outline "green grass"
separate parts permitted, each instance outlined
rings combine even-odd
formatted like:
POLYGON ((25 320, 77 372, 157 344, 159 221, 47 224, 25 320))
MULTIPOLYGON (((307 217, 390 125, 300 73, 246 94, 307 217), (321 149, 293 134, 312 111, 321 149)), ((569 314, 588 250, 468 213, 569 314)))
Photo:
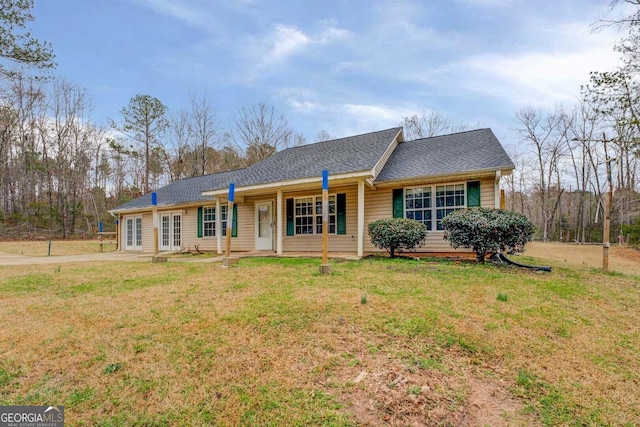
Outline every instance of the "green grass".
POLYGON ((296 258, 243 258, 238 265, 224 270, 215 264, 149 263, 66 265, 60 272, 49 266, 0 268, 0 349, 0 404, 64 404, 69 425, 321 425, 344 426, 366 423, 352 407, 357 398, 367 407, 373 402, 372 417, 382 423, 386 414, 392 414, 400 425, 424 420, 428 411, 438 405, 444 416, 438 423, 455 425, 461 410, 468 402, 470 378, 498 384, 521 404, 515 425, 639 425, 640 341, 640 288, 636 277, 559 268, 548 274, 464 263, 379 259, 335 263, 330 277, 318 273, 319 260, 296 258), (368 374, 360 382, 353 382, 363 371, 368 374), (415 406, 423 398, 431 404, 415 406))

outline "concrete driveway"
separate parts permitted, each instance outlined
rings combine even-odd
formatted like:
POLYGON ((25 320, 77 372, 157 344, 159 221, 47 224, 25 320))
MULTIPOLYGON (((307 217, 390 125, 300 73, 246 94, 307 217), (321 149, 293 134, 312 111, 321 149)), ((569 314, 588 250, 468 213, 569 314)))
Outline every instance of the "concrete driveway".
POLYGON ((28 256, 4 253, 0 252, 0 266, 33 265, 40 265, 83 262, 100 261, 138 262, 150 262, 151 254, 117 252, 103 253, 76 255, 55 256, 43 257, 32 257, 28 256))

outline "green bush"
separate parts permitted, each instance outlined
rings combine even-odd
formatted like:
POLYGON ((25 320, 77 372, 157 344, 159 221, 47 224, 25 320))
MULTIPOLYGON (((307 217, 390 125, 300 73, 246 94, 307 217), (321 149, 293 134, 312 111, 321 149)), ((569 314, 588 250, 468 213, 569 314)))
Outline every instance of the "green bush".
POLYGON ((621 229, 623 235, 628 237, 628 243, 633 246, 637 246, 640 245, 640 216, 638 216, 632 224, 622 224, 621 229))
POLYGON ((531 240, 535 231, 535 226, 525 216, 515 212, 503 210, 482 208, 475 208, 456 211, 446 216, 442 221, 444 229, 444 238, 450 242, 451 246, 455 248, 462 247, 474 250, 478 262, 483 263, 487 253, 500 251, 519 252, 523 250, 525 244, 531 240))
POLYGON ((423 223, 411 219, 401 218, 394 218, 392 219, 382 219, 376 220, 368 224, 368 231, 371 237, 372 244, 381 249, 385 249, 393 259, 397 250, 412 250, 416 247, 421 247, 425 242, 427 234, 427 228, 423 223))

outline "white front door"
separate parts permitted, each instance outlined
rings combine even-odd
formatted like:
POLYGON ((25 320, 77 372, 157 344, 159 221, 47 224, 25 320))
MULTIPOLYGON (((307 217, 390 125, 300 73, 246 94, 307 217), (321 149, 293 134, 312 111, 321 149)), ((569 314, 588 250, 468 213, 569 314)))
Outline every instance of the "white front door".
POLYGON ((266 202, 256 202, 256 222, 255 227, 256 233, 255 242, 256 250, 273 250, 272 216, 272 204, 271 200, 266 202))
POLYGON ((125 250, 135 250, 142 251, 142 216, 136 216, 134 217, 127 217, 125 221, 125 250))
POLYGON ((162 214, 160 218, 160 250, 167 251, 181 250, 181 214, 177 213, 170 213, 168 214, 162 214))

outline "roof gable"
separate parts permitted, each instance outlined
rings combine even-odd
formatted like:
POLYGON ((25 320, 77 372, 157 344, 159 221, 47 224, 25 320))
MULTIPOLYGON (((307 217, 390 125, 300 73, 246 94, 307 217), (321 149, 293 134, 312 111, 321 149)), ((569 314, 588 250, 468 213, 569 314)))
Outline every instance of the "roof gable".
POLYGON ((397 180, 465 173, 477 171, 514 169, 514 165, 502 146, 490 129, 487 128, 403 142, 396 148, 375 181, 376 183, 397 180))
MULTIPOLYGON (((304 145, 283 150, 243 170, 234 182, 236 188, 255 185, 320 176, 325 168, 332 175, 368 171, 372 170, 388 148, 402 131, 401 126, 381 131, 304 145)), ((213 191, 227 186, 222 186, 208 189, 213 191)))

